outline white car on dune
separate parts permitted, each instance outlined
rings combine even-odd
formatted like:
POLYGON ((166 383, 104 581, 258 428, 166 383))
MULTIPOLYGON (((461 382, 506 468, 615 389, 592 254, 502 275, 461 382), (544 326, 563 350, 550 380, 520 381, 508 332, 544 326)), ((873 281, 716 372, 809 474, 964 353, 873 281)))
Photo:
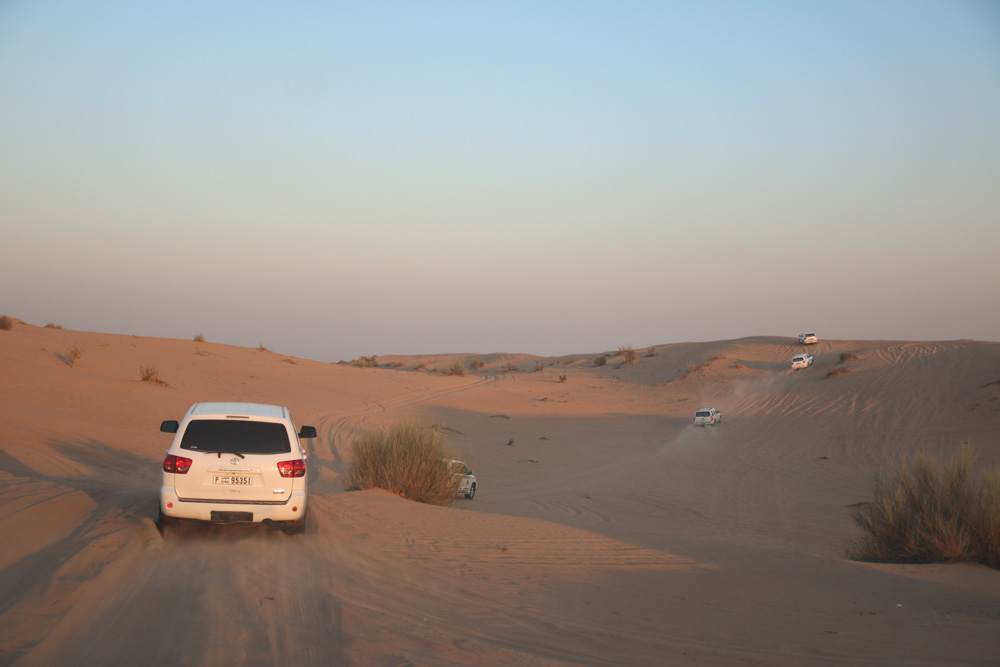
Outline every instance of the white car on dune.
POLYGON ((224 523, 277 522, 289 532, 301 532, 304 528, 307 503, 306 454, 298 438, 316 438, 316 428, 305 425, 297 434, 287 407, 248 403, 199 403, 192 406, 181 421, 169 420, 161 423, 161 431, 176 434, 162 464, 159 524, 161 528, 182 519, 224 523))
POLYGON ((814 363, 814 359, 811 354, 806 353, 800 354, 792 358, 791 363, 791 368, 794 370, 807 368, 814 363))

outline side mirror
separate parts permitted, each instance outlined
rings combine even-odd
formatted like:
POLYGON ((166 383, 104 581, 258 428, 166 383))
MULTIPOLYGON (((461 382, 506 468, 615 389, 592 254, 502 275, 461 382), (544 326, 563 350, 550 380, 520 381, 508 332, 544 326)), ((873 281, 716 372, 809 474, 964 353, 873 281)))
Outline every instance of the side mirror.
POLYGON ((317 438, 317 433, 315 427, 311 426, 302 426, 299 434, 298 435, 299 438, 317 438))
POLYGON ((174 420, 168 420, 161 423, 160 431, 167 433, 175 433, 178 431, 179 425, 178 421, 174 420))

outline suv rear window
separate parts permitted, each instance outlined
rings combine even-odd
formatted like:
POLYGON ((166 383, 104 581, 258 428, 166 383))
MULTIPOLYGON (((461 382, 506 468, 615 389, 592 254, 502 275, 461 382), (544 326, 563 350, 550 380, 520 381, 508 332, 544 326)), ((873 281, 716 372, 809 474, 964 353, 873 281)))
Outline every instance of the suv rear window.
POLYGON ((181 443, 181 449, 210 452, 265 454, 289 453, 291 449, 286 429, 283 424, 271 422, 225 420, 192 420, 187 427, 181 443))
POLYGON ((711 416, 711 415, 710 411, 698 411, 695 416, 702 417, 707 417, 711 416))

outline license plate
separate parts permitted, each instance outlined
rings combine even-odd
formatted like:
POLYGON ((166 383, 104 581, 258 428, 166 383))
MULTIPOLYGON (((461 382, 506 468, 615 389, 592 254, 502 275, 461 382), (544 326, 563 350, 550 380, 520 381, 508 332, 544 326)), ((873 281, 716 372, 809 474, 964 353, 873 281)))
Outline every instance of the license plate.
POLYGON ((252 485, 252 476, 246 475, 215 475, 213 478, 213 483, 221 485, 252 485))

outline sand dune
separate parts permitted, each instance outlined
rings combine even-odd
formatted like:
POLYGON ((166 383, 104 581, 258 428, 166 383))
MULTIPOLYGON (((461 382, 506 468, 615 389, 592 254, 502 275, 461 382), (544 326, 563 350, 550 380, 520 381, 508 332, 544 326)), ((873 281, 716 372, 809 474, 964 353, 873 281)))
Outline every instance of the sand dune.
POLYGON ((19 323, 0 334, 0 664, 79 664, 554 665, 772 664, 781 665, 995 665, 1000 655, 1000 572, 971 564, 909 566, 856 563, 843 558, 844 543, 853 533, 849 507, 870 498, 873 474, 901 454, 921 447, 943 455, 967 440, 979 450, 982 465, 1000 465, 1000 342, 824 341, 810 348, 817 361, 809 370, 791 372, 787 360, 800 349, 792 338, 771 337, 660 346, 628 365, 612 350, 555 358, 496 353, 379 358, 399 368, 360 369, 219 344, 47 329, 19 323), (305 535, 288 536, 267 526, 184 525, 161 534, 154 525, 160 462, 171 437, 157 431, 161 419, 180 418, 192 402, 232 399, 289 405, 298 423, 316 425, 320 436, 310 443, 310 512, 305 535), (352 439, 360 430, 412 415, 436 425, 481 481, 477 498, 444 508, 415 504, 378 491, 345 493, 339 484, 352 439), (708 404, 723 410, 725 423, 712 429, 691 426, 693 411, 708 404), (445 377, 425 370, 477 358, 486 366, 463 377, 445 377), (155 367, 165 385, 139 382, 139 367, 155 367), (71 367, 64 351, 76 343, 84 356, 71 367), (607 364, 595 367, 593 357, 608 353, 607 364))

